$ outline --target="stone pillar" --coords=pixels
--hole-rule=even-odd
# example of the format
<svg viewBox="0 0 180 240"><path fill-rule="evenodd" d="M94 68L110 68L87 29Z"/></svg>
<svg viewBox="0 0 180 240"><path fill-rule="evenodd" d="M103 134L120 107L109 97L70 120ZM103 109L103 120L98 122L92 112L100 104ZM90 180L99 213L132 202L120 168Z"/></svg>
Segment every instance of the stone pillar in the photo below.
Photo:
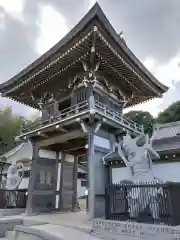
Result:
<svg viewBox="0 0 180 240"><path fill-rule="evenodd" d="M92 133L88 133L88 189L89 215L89 219L105 217L105 187L108 181L110 176L109 173L109 169L105 166L104 166L102 162L102 157L110 150L100 147L96 146L95 137L96 136Z"/></svg>
<svg viewBox="0 0 180 240"><path fill-rule="evenodd" d="M73 173L73 189L72 204L72 211L76 211L77 209L77 185L78 169L78 158L76 155L74 158Z"/></svg>
<svg viewBox="0 0 180 240"><path fill-rule="evenodd" d="M90 220L94 218L95 214L95 189L94 175L95 177L94 168L94 133L90 132L88 134L88 159L87 164L88 170L87 174L88 180L88 214L90 216L88 216Z"/></svg>

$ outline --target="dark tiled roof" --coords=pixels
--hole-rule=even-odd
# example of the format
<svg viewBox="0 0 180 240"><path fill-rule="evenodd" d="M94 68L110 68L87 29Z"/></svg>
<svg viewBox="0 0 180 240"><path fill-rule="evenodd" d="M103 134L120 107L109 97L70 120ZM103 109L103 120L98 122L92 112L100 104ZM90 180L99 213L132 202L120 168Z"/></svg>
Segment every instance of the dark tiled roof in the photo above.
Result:
<svg viewBox="0 0 180 240"><path fill-rule="evenodd" d="M174 136L180 135L180 121L176 121L178 122L173 122L162 124L158 124L156 125L152 136L152 140L158 140L162 139L176 137Z"/></svg>

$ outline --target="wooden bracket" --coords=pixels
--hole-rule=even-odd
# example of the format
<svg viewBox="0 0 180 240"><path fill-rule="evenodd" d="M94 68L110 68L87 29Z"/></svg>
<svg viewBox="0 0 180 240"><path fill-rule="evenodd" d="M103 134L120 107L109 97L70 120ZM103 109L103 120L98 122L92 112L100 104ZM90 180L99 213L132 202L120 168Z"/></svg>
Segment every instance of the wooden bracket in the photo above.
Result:
<svg viewBox="0 0 180 240"><path fill-rule="evenodd" d="M90 132L94 134L97 133L102 125L102 123L106 121L106 120L104 117L102 120L98 121L94 124L93 125L89 125L79 118L78 119L77 117L76 122L79 122L84 133L88 133Z"/></svg>

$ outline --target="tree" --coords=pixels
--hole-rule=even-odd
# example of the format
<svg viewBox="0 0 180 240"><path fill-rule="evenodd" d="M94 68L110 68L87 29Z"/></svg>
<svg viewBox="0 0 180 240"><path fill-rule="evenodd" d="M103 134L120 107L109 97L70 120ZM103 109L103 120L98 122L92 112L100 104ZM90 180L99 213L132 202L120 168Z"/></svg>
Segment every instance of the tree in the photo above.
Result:
<svg viewBox="0 0 180 240"><path fill-rule="evenodd" d="M124 116L137 123L141 125L143 125L145 133L149 133L150 137L152 135L154 120L153 116L148 112L146 111L129 111L128 113L124 114Z"/></svg>
<svg viewBox="0 0 180 240"><path fill-rule="evenodd" d="M3 110L0 111L0 154L1 154L5 151L7 151L15 146L15 143L14 138L18 135L20 134L21 129L21 125L24 120L24 118L20 116L13 115L12 113L12 109L8 107Z"/></svg>
<svg viewBox="0 0 180 240"><path fill-rule="evenodd" d="M165 123L169 122L180 121L180 101L177 101L172 104L167 108L163 111L159 113L157 119L156 118L157 123Z"/></svg>

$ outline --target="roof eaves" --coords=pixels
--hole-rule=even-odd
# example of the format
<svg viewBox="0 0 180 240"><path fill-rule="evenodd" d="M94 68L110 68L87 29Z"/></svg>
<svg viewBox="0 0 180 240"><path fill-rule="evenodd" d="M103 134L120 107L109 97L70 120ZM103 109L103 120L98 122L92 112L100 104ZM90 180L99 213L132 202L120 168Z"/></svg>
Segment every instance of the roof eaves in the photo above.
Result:
<svg viewBox="0 0 180 240"><path fill-rule="evenodd" d="M5 153L0 156L1 159L3 157L8 158L12 156L18 152L19 150L20 152L20 150L24 145L24 143L22 143L20 144L14 148Z"/></svg>

